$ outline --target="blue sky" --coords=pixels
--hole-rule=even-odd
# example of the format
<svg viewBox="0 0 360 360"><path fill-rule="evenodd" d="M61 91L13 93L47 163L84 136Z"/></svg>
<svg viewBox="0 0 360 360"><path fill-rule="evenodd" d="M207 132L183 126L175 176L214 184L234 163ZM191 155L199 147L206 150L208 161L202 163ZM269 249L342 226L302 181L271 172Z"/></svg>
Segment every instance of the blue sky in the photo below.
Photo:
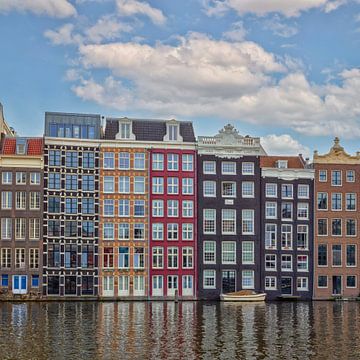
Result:
<svg viewBox="0 0 360 360"><path fill-rule="evenodd" d="M99 113L103 115L155 118L175 118L194 121L197 135L213 135L226 123L233 123L241 133L262 137L266 149L273 153L298 153L311 154L315 148L322 152L327 151L335 135L340 136L345 147L350 153L359 150L360 126L360 0L181 0L0 0L0 41L1 45L0 68L0 101L4 104L6 119L23 135L42 135L44 111Z"/></svg>

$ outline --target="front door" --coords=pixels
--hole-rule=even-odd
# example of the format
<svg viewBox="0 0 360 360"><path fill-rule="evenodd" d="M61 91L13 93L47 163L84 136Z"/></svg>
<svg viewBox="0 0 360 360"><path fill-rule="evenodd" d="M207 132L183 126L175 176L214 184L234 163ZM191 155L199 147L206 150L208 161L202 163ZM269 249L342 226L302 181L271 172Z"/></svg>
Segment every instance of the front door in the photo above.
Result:
<svg viewBox="0 0 360 360"><path fill-rule="evenodd" d="M141 275L138 275L134 276L134 290L133 295L136 296L145 296L145 277Z"/></svg>
<svg viewBox="0 0 360 360"><path fill-rule="evenodd" d="M26 294L27 292L27 276L25 275L13 275L13 294Z"/></svg>
<svg viewBox="0 0 360 360"><path fill-rule="evenodd" d="M281 280L281 293L284 295L292 295L292 278L290 277L282 277Z"/></svg>
<svg viewBox="0 0 360 360"><path fill-rule="evenodd" d="M103 296L114 296L114 278L111 276L104 276L103 279Z"/></svg>
<svg viewBox="0 0 360 360"><path fill-rule="evenodd" d="M333 295L341 295L342 291L342 281L341 276L334 276L332 277Z"/></svg>
<svg viewBox="0 0 360 360"><path fill-rule="evenodd" d="M152 296L163 296L163 276L161 275L156 275L152 277Z"/></svg>
<svg viewBox="0 0 360 360"><path fill-rule="evenodd" d="M170 296L175 296L176 292L178 289L178 276L176 275L170 275L168 276L168 280L167 295Z"/></svg>
<svg viewBox="0 0 360 360"><path fill-rule="evenodd" d="M182 296L193 296L193 276L191 275L184 275L182 278Z"/></svg>
<svg viewBox="0 0 360 360"><path fill-rule="evenodd" d="M226 294L227 293L235 292L236 290L236 276L235 271L231 270L226 270L222 272L222 293Z"/></svg>
<svg viewBox="0 0 360 360"><path fill-rule="evenodd" d="M118 294L120 296L129 296L129 276L125 275L120 275L119 277Z"/></svg>

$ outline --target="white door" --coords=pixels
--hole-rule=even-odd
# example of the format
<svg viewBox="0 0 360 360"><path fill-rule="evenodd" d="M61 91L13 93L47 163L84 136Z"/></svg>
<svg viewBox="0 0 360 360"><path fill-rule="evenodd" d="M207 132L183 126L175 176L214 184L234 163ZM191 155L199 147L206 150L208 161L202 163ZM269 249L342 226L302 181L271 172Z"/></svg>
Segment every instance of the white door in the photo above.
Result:
<svg viewBox="0 0 360 360"><path fill-rule="evenodd" d="M152 279L152 295L155 296L163 296L163 276L157 275L159 276L153 276Z"/></svg>
<svg viewBox="0 0 360 360"><path fill-rule="evenodd" d="M113 276L107 276L103 277L103 296L114 296L114 280Z"/></svg>
<svg viewBox="0 0 360 360"><path fill-rule="evenodd" d="M175 294L178 289L178 276L174 275L170 275L169 277L168 275L168 282L167 295L170 296L175 296Z"/></svg>
<svg viewBox="0 0 360 360"><path fill-rule="evenodd" d="M27 276L23 275L13 275L12 280L12 288L13 294L26 294L27 292Z"/></svg>
<svg viewBox="0 0 360 360"><path fill-rule="evenodd" d="M121 275L120 277L119 275L119 282L118 295L121 296L129 296L129 276L125 275Z"/></svg>
<svg viewBox="0 0 360 360"><path fill-rule="evenodd" d="M182 278L182 296L193 296L193 276L191 275L184 275Z"/></svg>
<svg viewBox="0 0 360 360"><path fill-rule="evenodd" d="M145 294L145 281L144 276L137 275L135 276L134 277L134 293L133 291L134 296L144 296Z"/></svg>

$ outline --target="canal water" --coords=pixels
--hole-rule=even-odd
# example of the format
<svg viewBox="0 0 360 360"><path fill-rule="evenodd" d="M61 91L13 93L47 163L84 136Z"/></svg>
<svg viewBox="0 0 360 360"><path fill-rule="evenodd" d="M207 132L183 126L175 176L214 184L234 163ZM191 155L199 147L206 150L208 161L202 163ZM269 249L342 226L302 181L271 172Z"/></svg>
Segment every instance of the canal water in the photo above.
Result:
<svg viewBox="0 0 360 360"><path fill-rule="evenodd" d="M214 302L185 302L176 304L172 302L102 302L64 302L60 303L0 303L0 359L145 359L310 359L360 359L360 303L354 302L286 302L259 304L229 304Z"/></svg>

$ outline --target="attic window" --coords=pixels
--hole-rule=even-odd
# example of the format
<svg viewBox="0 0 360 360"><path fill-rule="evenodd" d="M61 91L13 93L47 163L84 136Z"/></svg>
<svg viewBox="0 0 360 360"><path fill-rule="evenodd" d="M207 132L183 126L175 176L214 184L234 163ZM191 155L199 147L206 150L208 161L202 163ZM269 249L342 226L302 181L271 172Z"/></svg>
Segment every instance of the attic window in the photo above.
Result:
<svg viewBox="0 0 360 360"><path fill-rule="evenodd" d="M178 125L169 125L169 140L172 141L177 141L178 139Z"/></svg>
<svg viewBox="0 0 360 360"><path fill-rule="evenodd" d="M129 123L120 123L120 138L123 139L130 139L131 128L131 124Z"/></svg>
<svg viewBox="0 0 360 360"><path fill-rule="evenodd" d="M278 160L276 163L276 167L280 169L284 169L288 168L288 161L286 160Z"/></svg>
<svg viewBox="0 0 360 360"><path fill-rule="evenodd" d="M16 142L16 154L19 155L24 155L26 152L26 140L24 139L17 139Z"/></svg>

